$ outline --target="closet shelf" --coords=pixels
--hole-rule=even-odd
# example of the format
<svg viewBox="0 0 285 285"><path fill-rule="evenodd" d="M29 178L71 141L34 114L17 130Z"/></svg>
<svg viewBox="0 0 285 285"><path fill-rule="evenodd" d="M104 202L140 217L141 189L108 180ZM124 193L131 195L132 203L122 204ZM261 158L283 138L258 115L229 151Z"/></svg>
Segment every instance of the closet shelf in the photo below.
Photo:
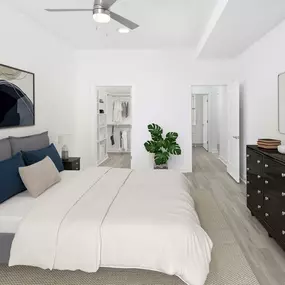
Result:
<svg viewBox="0 0 285 285"><path fill-rule="evenodd" d="M118 153L125 154L129 154L132 152L130 151L123 151L120 149L116 150L111 150L106 153L111 154L113 153L116 154Z"/></svg>
<svg viewBox="0 0 285 285"><path fill-rule="evenodd" d="M131 97L131 94L117 94L115 95L111 94L107 94L108 97L115 97L115 98L119 97L117 98L122 97Z"/></svg>
<svg viewBox="0 0 285 285"><path fill-rule="evenodd" d="M101 139L96 142L100 143L103 142L107 140L106 138L102 139Z"/></svg>
<svg viewBox="0 0 285 285"><path fill-rule="evenodd" d="M130 127L132 127L132 124L117 123L113 123L109 124L108 122L107 126L112 126L110 127L115 126Z"/></svg>

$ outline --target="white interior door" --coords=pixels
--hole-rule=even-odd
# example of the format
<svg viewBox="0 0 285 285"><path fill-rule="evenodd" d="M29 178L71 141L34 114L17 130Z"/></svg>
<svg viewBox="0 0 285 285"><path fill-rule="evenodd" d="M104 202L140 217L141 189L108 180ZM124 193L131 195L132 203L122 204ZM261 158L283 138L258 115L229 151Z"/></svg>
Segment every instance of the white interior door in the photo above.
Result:
<svg viewBox="0 0 285 285"><path fill-rule="evenodd" d="M203 95L203 146L208 152L208 95Z"/></svg>
<svg viewBox="0 0 285 285"><path fill-rule="evenodd" d="M239 116L240 106L240 86L238 81L228 85L227 93L228 97L228 156L228 160L227 171L231 177L239 183L240 181L240 120Z"/></svg>

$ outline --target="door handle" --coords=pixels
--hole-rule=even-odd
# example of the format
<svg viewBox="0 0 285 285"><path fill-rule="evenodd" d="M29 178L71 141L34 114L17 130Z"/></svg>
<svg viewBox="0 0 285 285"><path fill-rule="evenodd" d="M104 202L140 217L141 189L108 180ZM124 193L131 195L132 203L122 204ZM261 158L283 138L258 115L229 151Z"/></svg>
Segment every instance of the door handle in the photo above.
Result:
<svg viewBox="0 0 285 285"><path fill-rule="evenodd" d="M239 139L241 137L237 136L233 136L234 139Z"/></svg>

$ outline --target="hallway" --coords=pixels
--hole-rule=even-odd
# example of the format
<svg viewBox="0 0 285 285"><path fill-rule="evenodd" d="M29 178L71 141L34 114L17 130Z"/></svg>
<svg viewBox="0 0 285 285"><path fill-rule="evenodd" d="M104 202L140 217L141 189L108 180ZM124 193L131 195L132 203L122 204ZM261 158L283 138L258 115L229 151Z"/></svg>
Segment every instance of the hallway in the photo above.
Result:
<svg viewBox="0 0 285 285"><path fill-rule="evenodd" d="M238 184L227 174L225 165L214 155L206 151L202 148L193 148L193 172L186 175L190 182L191 186L200 191L211 191L217 203L227 222L234 234L236 239L243 251L253 271L261 285L285 285L285 253L276 243L273 239L269 238L267 233L263 227L250 213L246 205L246 189L244 184Z"/></svg>

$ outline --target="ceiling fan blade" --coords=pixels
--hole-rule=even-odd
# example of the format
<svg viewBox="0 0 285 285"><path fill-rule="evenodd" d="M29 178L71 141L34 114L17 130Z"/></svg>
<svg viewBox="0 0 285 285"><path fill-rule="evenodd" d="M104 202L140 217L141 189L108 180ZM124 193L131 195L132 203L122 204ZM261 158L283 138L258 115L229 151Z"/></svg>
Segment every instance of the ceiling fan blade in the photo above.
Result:
<svg viewBox="0 0 285 285"><path fill-rule="evenodd" d="M89 11L93 11L93 9L44 9L48 12L82 12Z"/></svg>
<svg viewBox="0 0 285 285"><path fill-rule="evenodd" d="M109 10L112 5L116 2L118 1L116 0L95 0L95 6L97 5L102 7L107 10Z"/></svg>
<svg viewBox="0 0 285 285"><path fill-rule="evenodd" d="M112 19L116 21L130 29L133 30L139 27L140 26L135 23L117 14L110 11L110 15Z"/></svg>

